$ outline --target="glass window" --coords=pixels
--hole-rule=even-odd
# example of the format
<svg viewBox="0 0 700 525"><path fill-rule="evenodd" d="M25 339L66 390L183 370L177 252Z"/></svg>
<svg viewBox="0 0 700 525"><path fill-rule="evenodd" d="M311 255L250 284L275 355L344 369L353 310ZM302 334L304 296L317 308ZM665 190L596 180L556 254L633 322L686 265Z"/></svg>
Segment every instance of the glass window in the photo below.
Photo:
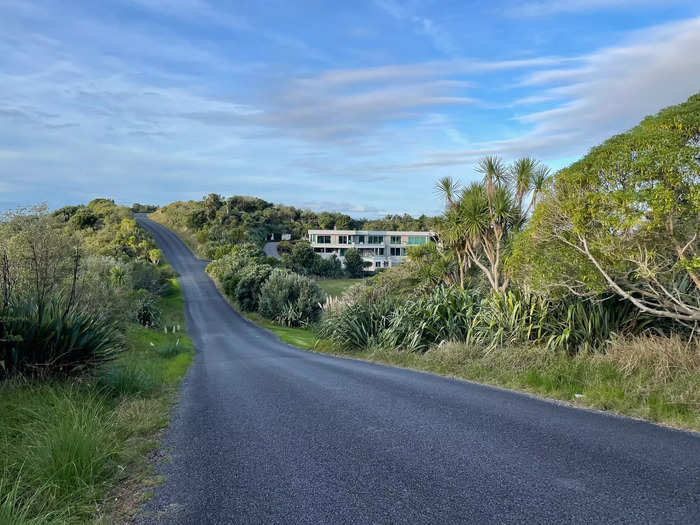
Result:
<svg viewBox="0 0 700 525"><path fill-rule="evenodd" d="M384 255L384 248L375 248L375 254L380 255Z"/></svg>
<svg viewBox="0 0 700 525"><path fill-rule="evenodd" d="M391 236L390 239L390 243L393 244L401 244L401 236Z"/></svg>
<svg viewBox="0 0 700 525"><path fill-rule="evenodd" d="M340 248L340 255L343 256L344 256L347 250L346 248Z"/></svg>
<svg viewBox="0 0 700 525"><path fill-rule="evenodd" d="M360 244L364 244L365 240L365 236L363 235L358 235L357 238L357 242Z"/></svg>
<svg viewBox="0 0 700 525"><path fill-rule="evenodd" d="M427 240L427 238L423 236L409 236L408 243L410 245L420 245L424 244Z"/></svg>
<svg viewBox="0 0 700 525"><path fill-rule="evenodd" d="M389 262L387 261L384 262L384 267L389 267Z"/></svg>
<svg viewBox="0 0 700 525"><path fill-rule="evenodd" d="M341 244L347 244L347 235L339 235L338 239L338 243Z"/></svg>
<svg viewBox="0 0 700 525"><path fill-rule="evenodd" d="M383 244L384 241L383 236L371 235L369 236L368 237L368 243L371 244Z"/></svg>
<svg viewBox="0 0 700 525"><path fill-rule="evenodd" d="M329 235L318 235L317 238L317 243L322 244L330 244L331 242L331 236Z"/></svg>

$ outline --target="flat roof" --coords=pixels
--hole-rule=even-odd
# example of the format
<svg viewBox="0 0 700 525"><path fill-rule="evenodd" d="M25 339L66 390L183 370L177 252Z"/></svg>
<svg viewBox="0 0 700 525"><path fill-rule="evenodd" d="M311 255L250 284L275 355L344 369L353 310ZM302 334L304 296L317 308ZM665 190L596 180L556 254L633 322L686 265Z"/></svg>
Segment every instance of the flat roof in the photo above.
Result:
<svg viewBox="0 0 700 525"><path fill-rule="evenodd" d="M387 231L379 230L375 231L369 230L308 230L308 234L325 234L348 235L404 235L427 236L434 235L434 232L428 231Z"/></svg>

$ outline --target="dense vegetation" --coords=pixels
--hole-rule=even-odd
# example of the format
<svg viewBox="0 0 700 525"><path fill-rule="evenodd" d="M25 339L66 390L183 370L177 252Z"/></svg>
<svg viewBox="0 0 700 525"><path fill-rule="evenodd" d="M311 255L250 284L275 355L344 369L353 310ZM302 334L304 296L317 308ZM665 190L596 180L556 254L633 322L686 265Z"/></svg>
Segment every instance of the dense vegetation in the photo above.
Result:
<svg viewBox="0 0 700 525"><path fill-rule="evenodd" d="M440 242L409 248L409 261L350 287L341 297L328 297L321 313L310 305L323 300L317 292L289 294L282 289L298 279L292 275L338 278L342 271L335 261L320 259L305 242L280 243L282 262L265 259L258 248L266 235L289 230L301 238L307 228L362 226L346 216L300 212L254 200L257 209L240 215L239 197L229 202L212 195L200 203L176 203L185 217L201 217L199 222L180 221L216 259L208 269L241 309L289 326L313 327L324 348L388 362L422 367L537 391L594 406L608 407L689 426L699 426L700 378L696 329L700 304L698 238L700 223L700 95L684 104L667 109L594 149L585 158L554 174L534 158L524 157L508 165L497 157L485 157L476 167L481 180L465 185L446 177L436 186L445 203L445 212L435 220L406 218L362 227L435 230ZM363 276L362 259L346 253L346 277ZM220 234L235 208L238 235L222 243ZM444 347L450 347L448 367L434 366L434 358L444 364ZM506 367L499 376L488 371L491 366ZM165 222L173 225L173 211L167 210ZM296 303L298 297L306 297L307 309ZM298 339L308 348L306 336L299 330ZM265 226L264 217L277 217ZM287 222L278 218L285 209Z"/></svg>
<svg viewBox="0 0 700 525"><path fill-rule="evenodd" d="M700 94L680 105L666 109L629 131L608 140L579 161L553 175L535 159L521 158L508 167L498 157L487 157L477 166L483 180L464 186L447 177L436 185L445 202L445 211L435 227L442 243L411 250L411 262L387 271L350 290L342 299L328 304L319 334L342 350L373 359L445 372L576 400L591 406L615 409L697 428L700 423L700 352L696 331L700 317L700 258L698 251L700 228Z"/></svg>
<svg viewBox="0 0 700 525"><path fill-rule="evenodd" d="M288 206L273 204L258 198L242 196L223 197L216 194L211 194L199 201L175 202L159 209L152 217L180 234L194 252L207 259L216 259L229 252L232 247L243 242L247 242L259 245L270 239L280 240L283 233L290 234L293 241L306 239L308 229L362 229L423 231L431 229L435 219L424 216L414 218L407 215L390 215L377 220L356 219L344 214L332 212L317 213Z"/></svg>
<svg viewBox="0 0 700 525"><path fill-rule="evenodd" d="M0 523L82 523L98 515L111 516L122 511L116 494L105 507L99 504L118 482L134 483L147 475L144 454L154 446L157 431L167 423L169 401L191 358L191 344L179 330L183 322L181 297L170 270L149 235L136 224L130 210L105 199L95 199L86 206L67 206L49 214L44 206L10 212L0 222L0 441Z"/></svg>
<svg viewBox="0 0 700 525"><path fill-rule="evenodd" d="M299 326L315 322L319 319L325 295L322 289L308 277L289 269L285 263L266 256L259 247L251 243L243 243L233 247L228 254L210 263L207 268L208 273L219 283L224 293L245 312L258 312L264 317L286 326ZM318 257L312 250L309 255Z"/></svg>

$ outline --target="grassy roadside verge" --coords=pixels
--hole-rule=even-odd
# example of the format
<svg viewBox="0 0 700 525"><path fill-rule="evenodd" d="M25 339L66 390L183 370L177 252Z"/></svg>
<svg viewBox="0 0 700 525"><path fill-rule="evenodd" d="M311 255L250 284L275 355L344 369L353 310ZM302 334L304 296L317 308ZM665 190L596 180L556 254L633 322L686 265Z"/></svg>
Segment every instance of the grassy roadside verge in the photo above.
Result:
<svg viewBox="0 0 700 525"><path fill-rule="evenodd" d="M254 312L243 312L236 308L239 313L259 326L277 335L281 341L305 350L311 350L315 348L317 341L316 335L313 329L302 327L288 327L277 324L265 318L259 314Z"/></svg>
<svg viewBox="0 0 700 525"><path fill-rule="evenodd" d="M429 372L528 393L568 403L575 406L596 409L647 420L673 427L700 431L700 348L688 349L685 341L678 339L661 342L652 338L639 338L618 342L605 354L571 356L536 347L512 348L491 351L459 344L446 344L422 354L379 349L356 352L342 352L327 344L316 345L314 351Z"/></svg>
<svg viewBox="0 0 700 525"><path fill-rule="evenodd" d="M157 448L161 431L168 425L170 408L178 385L192 361L193 347L184 330L183 297L174 278L168 293L159 300L164 324L169 331L147 329L135 324L128 331L125 351L115 361L108 364L93 377L62 381L40 382L13 380L0 384L0 443L3 453L0 457L0 523L125 523L148 495L148 487L156 482L150 471L149 454Z"/></svg>

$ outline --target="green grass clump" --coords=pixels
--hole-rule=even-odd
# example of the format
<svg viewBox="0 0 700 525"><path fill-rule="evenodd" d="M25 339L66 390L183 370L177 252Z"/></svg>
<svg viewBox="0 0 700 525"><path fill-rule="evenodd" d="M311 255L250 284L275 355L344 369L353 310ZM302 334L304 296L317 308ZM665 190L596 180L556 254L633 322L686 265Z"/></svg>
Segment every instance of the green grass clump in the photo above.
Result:
<svg viewBox="0 0 700 525"><path fill-rule="evenodd" d="M132 395L130 396L148 397L152 396L158 389L161 382L162 373L155 366L149 366L144 363L143 365L125 364L118 364L106 367L98 379L97 385L110 395L117 396Z"/></svg>
<svg viewBox="0 0 700 525"><path fill-rule="evenodd" d="M27 449L23 470L30 479L48 481L55 499L80 501L99 489L99 484L107 479L115 467L115 461L120 450L115 433L115 418L104 401L93 394L74 394L69 390L64 393L55 393L49 401L50 408L42 408L31 414L33 420L26 428L25 433Z"/></svg>
<svg viewBox="0 0 700 525"><path fill-rule="evenodd" d="M159 356L163 358L172 358L180 354L184 350L179 346L179 340L174 343L172 343L157 347L154 347L154 352Z"/></svg>
<svg viewBox="0 0 700 525"><path fill-rule="evenodd" d="M0 466L0 486L9 488L8 494L2 501L2 517L12 523L37 522L50 522L50 517L60 518L61 522L78 521L89 514L92 504L103 493L104 484L113 476L120 450L115 416L107 400L95 392L90 386L62 383L16 383L3 385L0 391L0 440L4 452Z"/></svg>
<svg viewBox="0 0 700 525"><path fill-rule="evenodd" d="M42 509L42 501L49 485L45 485L36 490L30 495L25 497L22 490L22 479L21 475L16 478L13 484L10 480L10 476L6 474L0 476L0 524L7 525L49 525L53 523L58 523L57 516L55 512L38 512L34 509Z"/></svg>

